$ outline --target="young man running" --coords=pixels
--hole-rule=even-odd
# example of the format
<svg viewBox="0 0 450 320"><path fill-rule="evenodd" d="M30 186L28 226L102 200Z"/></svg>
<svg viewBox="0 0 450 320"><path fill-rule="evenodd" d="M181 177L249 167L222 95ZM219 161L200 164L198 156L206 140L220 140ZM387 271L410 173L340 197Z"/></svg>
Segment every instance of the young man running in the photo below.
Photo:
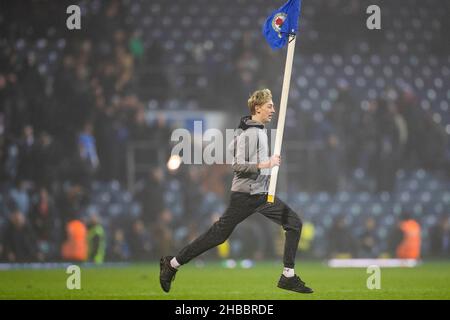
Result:
<svg viewBox="0 0 450 320"><path fill-rule="evenodd" d="M301 293L313 293L312 289L306 286L304 282L294 273L295 258L303 224L296 213L282 201L275 197L274 203L267 203L267 197L271 168L280 165L281 161L279 154L269 158L269 149L267 133L264 126L271 121L275 111L270 90L264 89L253 93L247 102L252 116L242 117L239 127L242 131L233 144L234 148L233 164L234 176L231 189L231 194L229 207L217 222L207 231L181 250L175 257L169 255L160 259L160 283L163 290L168 293L179 267L208 250L222 243L227 239L238 224L254 213L260 213L283 227L285 231L285 241L283 262L284 268L277 287Z"/></svg>

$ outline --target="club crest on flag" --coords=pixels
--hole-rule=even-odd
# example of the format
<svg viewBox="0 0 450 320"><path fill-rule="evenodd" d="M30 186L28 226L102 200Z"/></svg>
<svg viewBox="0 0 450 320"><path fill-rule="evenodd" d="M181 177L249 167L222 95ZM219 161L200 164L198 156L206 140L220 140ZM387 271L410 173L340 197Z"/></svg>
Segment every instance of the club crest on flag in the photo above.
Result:
<svg viewBox="0 0 450 320"><path fill-rule="evenodd" d="M282 26L285 21L287 17L287 14L282 12L280 12L273 17L272 22L272 27L278 34L279 38L282 38L281 30Z"/></svg>
<svg viewBox="0 0 450 320"><path fill-rule="evenodd" d="M293 36L295 37L298 27L298 22L300 15L301 0L290 0L281 7L275 10L267 17L263 26L263 34L271 48L275 50L283 47L288 43L289 37Z"/></svg>

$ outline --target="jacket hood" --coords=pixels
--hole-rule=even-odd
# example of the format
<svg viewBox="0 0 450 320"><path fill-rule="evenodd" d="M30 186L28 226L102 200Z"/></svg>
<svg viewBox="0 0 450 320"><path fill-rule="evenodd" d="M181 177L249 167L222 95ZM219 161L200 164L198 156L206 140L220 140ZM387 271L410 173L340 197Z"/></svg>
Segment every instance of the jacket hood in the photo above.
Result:
<svg viewBox="0 0 450 320"><path fill-rule="evenodd" d="M262 129L264 129L264 124L261 123L251 119L251 116L245 116L241 118L238 128L243 130L247 130L249 128L254 127Z"/></svg>

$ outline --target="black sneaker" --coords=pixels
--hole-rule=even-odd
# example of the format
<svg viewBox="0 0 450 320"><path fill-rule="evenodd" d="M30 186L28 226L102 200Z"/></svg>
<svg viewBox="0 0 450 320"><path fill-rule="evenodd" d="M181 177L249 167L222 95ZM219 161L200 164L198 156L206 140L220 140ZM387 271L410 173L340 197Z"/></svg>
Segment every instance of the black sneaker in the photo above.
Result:
<svg viewBox="0 0 450 320"><path fill-rule="evenodd" d="M313 290L305 285L305 282L301 280L299 276L295 275L292 277L286 277L282 274L278 283L278 287L282 289L289 290L300 293L313 293Z"/></svg>
<svg viewBox="0 0 450 320"><path fill-rule="evenodd" d="M171 256L165 256L167 257L162 257L160 260L160 282L161 288L166 292L170 292L171 282L175 279L175 275L178 270L172 267L170 263L170 262L173 257Z"/></svg>

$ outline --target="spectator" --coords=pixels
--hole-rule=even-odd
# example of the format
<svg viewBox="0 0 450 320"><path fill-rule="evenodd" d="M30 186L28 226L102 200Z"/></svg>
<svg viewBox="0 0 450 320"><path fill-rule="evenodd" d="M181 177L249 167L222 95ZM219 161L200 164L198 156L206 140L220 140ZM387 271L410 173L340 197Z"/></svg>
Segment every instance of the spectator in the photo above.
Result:
<svg viewBox="0 0 450 320"><path fill-rule="evenodd" d="M6 162L7 154L6 149L7 151L6 145L5 124L4 115L1 111L0 114L0 179L6 179L7 177L5 173ZM0 74L0 93L1 91L1 76ZM0 100L1 102L1 97Z"/></svg>
<svg viewBox="0 0 450 320"><path fill-rule="evenodd" d="M398 102L399 111L406 121L408 133L408 137L402 159L402 163L404 168L409 170L417 168L421 166L420 161L421 156L425 143L425 133L423 121L423 114L418 102L419 100L415 93L409 88L405 88L401 93Z"/></svg>
<svg viewBox="0 0 450 320"><path fill-rule="evenodd" d="M133 125L131 129L131 138L135 141L147 141L151 139L151 131L149 125L147 124L146 117L146 113L144 108L139 108L135 111Z"/></svg>
<svg viewBox="0 0 450 320"><path fill-rule="evenodd" d="M356 165L359 144L357 139L358 135L355 135L355 132L359 131L361 118L360 108L358 108L357 103L350 90L350 87L346 80L340 79L337 84L338 94L332 109L329 114L329 119L336 137L335 139L339 145L342 155L341 167L339 171L343 172L344 177L349 178L351 171ZM330 147L333 145L331 142Z"/></svg>
<svg viewBox="0 0 450 320"><path fill-rule="evenodd" d="M61 252L63 260L70 261L83 262L87 260L88 256L88 252L87 231L85 224L81 220L77 219L71 219L66 225L66 239L63 244Z"/></svg>
<svg viewBox="0 0 450 320"><path fill-rule="evenodd" d="M301 256L307 258L313 258L314 256L314 249L315 231L315 227L313 223L309 221L305 221L303 224L301 238L299 244L299 249L301 252Z"/></svg>
<svg viewBox="0 0 450 320"><path fill-rule="evenodd" d="M129 242L131 254L133 259L139 261L147 260L151 258L152 251L153 249L153 245L152 240L149 233L145 228L144 224L141 220L137 220L133 222L131 232L129 238Z"/></svg>
<svg viewBox="0 0 450 320"><path fill-rule="evenodd" d="M146 179L142 183L141 181L140 191L137 192L136 197L137 201L141 202L143 212L142 219L145 224L151 231L158 222L158 218L163 211L165 207L163 199L164 199L164 190L165 190L163 182L164 180L164 171L160 168L153 168L149 173Z"/></svg>
<svg viewBox="0 0 450 320"><path fill-rule="evenodd" d="M133 56L128 53L126 49L122 46L117 46L115 52L116 50L116 58L119 76L115 85L116 92L127 92L128 87L131 80L133 76L134 62Z"/></svg>
<svg viewBox="0 0 450 320"><path fill-rule="evenodd" d="M43 256L45 260L51 260L56 259L58 255L56 247L59 241L58 231L61 227L61 221L57 215L55 205L47 189L43 187L39 191L39 192L33 199L33 205L30 217L31 224L36 235L37 246L40 252Z"/></svg>
<svg viewBox="0 0 450 320"><path fill-rule="evenodd" d="M126 158L127 146L129 139L130 132L129 128L128 117L128 110L126 110L117 113L113 122L113 139L114 143L112 146L112 152L113 158L111 159L112 171L111 178L122 182L126 181L125 177L126 167Z"/></svg>
<svg viewBox="0 0 450 320"><path fill-rule="evenodd" d="M170 252L172 248L174 243L173 234L173 227L174 217L172 212L167 208L165 208L158 217L157 222L154 226L152 232L154 235L153 239L155 239L156 249L156 256L163 256L169 252Z"/></svg>
<svg viewBox="0 0 450 320"><path fill-rule="evenodd" d="M377 142L377 128L376 117L378 105L376 101L373 100L368 102L366 110L362 113L361 122L361 128L364 128L360 132L358 136L359 143L361 146L358 153L358 157L357 166L362 169L363 169L365 173L369 175L373 175L375 171L376 164Z"/></svg>
<svg viewBox="0 0 450 320"><path fill-rule="evenodd" d="M313 190L322 191L326 191L334 193L338 190L339 185L344 185L345 183L346 177L343 171L343 162L345 155L344 143L340 140L333 125L319 114L314 114L314 140L315 140L325 147L317 151L320 165L314 169L317 182L317 187Z"/></svg>
<svg viewBox="0 0 450 320"><path fill-rule="evenodd" d="M115 139L111 138L115 135L114 120L116 116L116 110L113 106L104 107L98 109L95 119L96 139L98 150L99 162L102 164L100 170L100 178L103 180L110 180L114 175L113 166L114 162L114 158L117 154L115 145Z"/></svg>
<svg viewBox="0 0 450 320"><path fill-rule="evenodd" d="M376 183L376 191L381 192L385 191L390 192L394 190L395 184L395 176L397 169L400 148L399 145L399 131L397 130L393 114L389 111L388 102L383 99L379 99L376 113L377 135L375 159L376 163L375 177Z"/></svg>
<svg viewBox="0 0 450 320"><path fill-rule="evenodd" d="M62 193L58 195L57 200L57 207L59 211L64 225L78 215L78 213L82 211L88 199L85 190L81 185L73 184L75 185L66 185Z"/></svg>
<svg viewBox="0 0 450 320"><path fill-rule="evenodd" d="M83 130L80 134L78 140L80 155L81 159L85 161L89 166L90 169L93 173L98 168L99 164L95 139L93 135L93 127L92 123L86 123Z"/></svg>
<svg viewBox="0 0 450 320"><path fill-rule="evenodd" d="M9 223L6 228L3 241L4 252L7 262L29 262L37 260L42 260L42 255L38 253L35 240L34 234L29 223L27 221L24 214L19 210L15 210L10 216Z"/></svg>
<svg viewBox="0 0 450 320"><path fill-rule="evenodd" d="M146 88L140 90L139 97L145 101L152 99L156 99L159 101L165 101L169 93L170 85L167 72L162 67L164 62L165 52L161 45L161 41L154 39L146 51L144 61L147 66L149 71L140 73L139 82L141 88Z"/></svg>
<svg viewBox="0 0 450 320"><path fill-rule="evenodd" d="M132 55L139 61L141 60L144 54L144 45L142 39L142 32L138 31L134 31L132 35L132 38L131 36L128 44L129 48L129 49Z"/></svg>
<svg viewBox="0 0 450 320"><path fill-rule="evenodd" d="M398 140L398 145L399 151L398 149L396 153L396 157L397 167L399 167L403 158L408 140L408 127L405 119L402 114L398 110L398 106L394 103L390 103L388 106L391 115L393 119L395 128L397 132Z"/></svg>
<svg viewBox="0 0 450 320"><path fill-rule="evenodd" d="M168 159L171 151L171 140L172 130L165 115L161 114L157 116L156 122L150 127L151 136L153 141L157 141L160 145L160 149L162 152L162 159Z"/></svg>
<svg viewBox="0 0 450 320"><path fill-rule="evenodd" d="M435 171L436 172L443 169L445 167L446 155L446 149L448 145L448 135L442 126L434 121L431 114L428 112L422 120L424 124L425 133L425 137L426 141L422 156L422 167L431 171Z"/></svg>
<svg viewBox="0 0 450 320"><path fill-rule="evenodd" d="M184 207L185 211L184 216L188 219L194 221L198 221L202 212L200 207L205 194L205 189L201 187L205 180L206 176L201 174L200 168L193 166L187 169L188 171L185 177L184 186L185 190ZM217 183L213 184L217 186ZM210 212L207 213L210 214Z"/></svg>
<svg viewBox="0 0 450 320"><path fill-rule="evenodd" d="M77 150L73 156L69 161L68 159L68 165L65 169L67 170L64 178L74 184L81 186L86 189L89 189L91 183L95 176L96 168L92 164L88 158L86 158L86 150L84 144L80 143Z"/></svg>
<svg viewBox="0 0 450 320"><path fill-rule="evenodd" d="M377 227L375 219L372 217L368 217L365 221L364 228L359 236L358 256L362 258L378 258L380 252L379 247L380 249L380 239L377 233Z"/></svg>
<svg viewBox="0 0 450 320"><path fill-rule="evenodd" d="M390 249L398 259L417 259L420 257L421 243L421 228L418 222L414 220L409 212L403 212L397 224L391 234L389 239Z"/></svg>
<svg viewBox="0 0 450 320"><path fill-rule="evenodd" d="M58 161L60 157L58 149L54 140L52 136L45 132L40 135L36 151L36 157L35 162L38 169L36 173L36 182L38 186L49 188L56 179L58 175L59 168L58 167Z"/></svg>
<svg viewBox="0 0 450 320"><path fill-rule="evenodd" d="M350 258L354 256L354 247L353 249L354 240L351 235L351 231L347 225L346 221L344 216L338 216L334 221L328 233L328 255L333 258Z"/></svg>
<svg viewBox="0 0 450 320"><path fill-rule="evenodd" d="M19 181L16 188L14 188L10 189L9 196L12 201L11 205L13 209L18 208L20 212L26 216L28 216L30 209L31 204L30 203L30 198L28 190L29 190L30 186L29 187L29 182L23 181Z"/></svg>
<svg viewBox="0 0 450 320"><path fill-rule="evenodd" d="M125 233L122 228L117 228L113 233L113 237L109 252L110 260L115 261L126 261L130 259L131 255L130 249L125 237Z"/></svg>
<svg viewBox="0 0 450 320"><path fill-rule="evenodd" d="M106 252L106 237L105 230L100 222L100 218L97 213L93 213L90 217L87 225L88 231L87 238L88 236L88 260L93 262L96 264L103 264Z"/></svg>
<svg viewBox="0 0 450 320"><path fill-rule="evenodd" d="M436 224L431 227L429 231L430 239L430 252L431 256L435 257L444 258L450 258L450 223L448 215L443 215L436 223Z"/></svg>
<svg viewBox="0 0 450 320"><path fill-rule="evenodd" d="M19 143L19 162L18 171L19 179L29 181L34 181L36 177L36 164L35 160L37 148L37 143L35 139L33 127L30 125L26 125L23 130L23 136Z"/></svg>

